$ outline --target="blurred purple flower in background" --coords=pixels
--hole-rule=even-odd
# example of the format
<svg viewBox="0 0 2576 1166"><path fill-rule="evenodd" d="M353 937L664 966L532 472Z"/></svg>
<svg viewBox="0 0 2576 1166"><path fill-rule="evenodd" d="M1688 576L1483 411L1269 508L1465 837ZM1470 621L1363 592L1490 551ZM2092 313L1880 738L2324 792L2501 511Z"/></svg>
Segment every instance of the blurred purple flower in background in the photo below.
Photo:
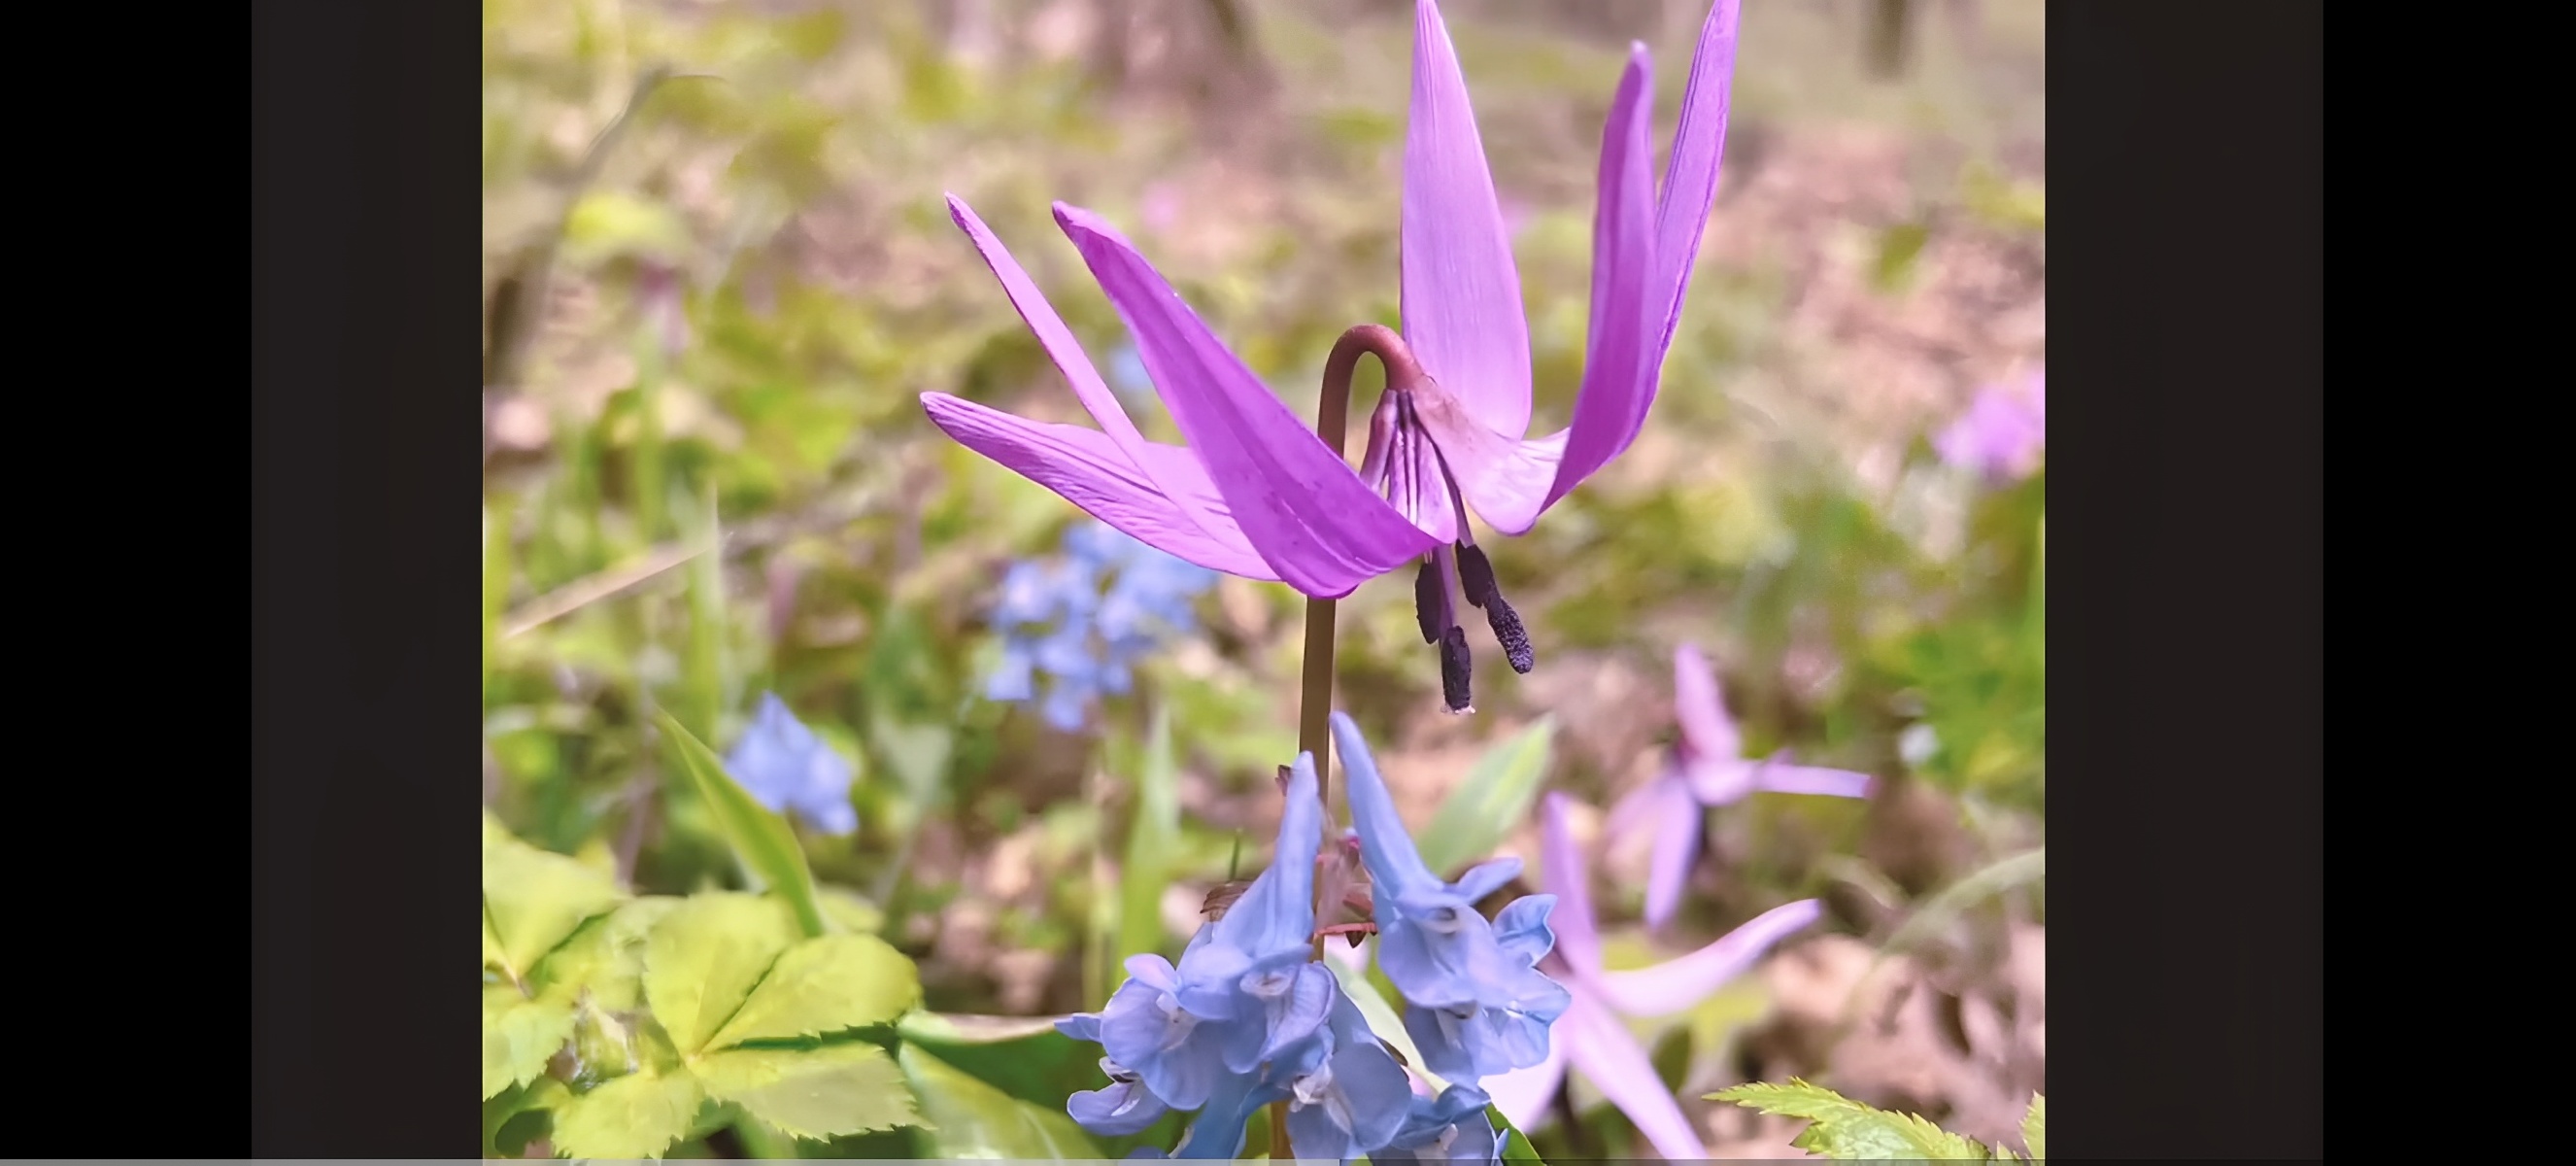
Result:
<svg viewBox="0 0 2576 1166"><path fill-rule="evenodd" d="M1713 667L1695 645L1683 644L1675 652L1675 709L1680 735L1666 769L1657 779L1622 799L1611 812L1607 830L1615 838L1649 825L1655 832L1644 914L1649 927L1662 927L1676 910L1698 851L1705 822L1704 809L1732 804L1756 790L1859 798L1867 795L1872 779L1858 772L1788 764L1784 753L1766 761L1741 757L1741 734L1726 709Z"/></svg>
<svg viewBox="0 0 2576 1166"><path fill-rule="evenodd" d="M1996 385L1982 389L1965 412L1933 441L1937 452L1946 463L1998 482L2025 479L2040 468L2044 451L2044 369L2017 386Z"/></svg>
<svg viewBox="0 0 2576 1166"><path fill-rule="evenodd" d="M1081 728L1096 697L1126 693L1132 685L1132 664L1173 636L1190 634L1196 627L1191 601L1214 583L1215 573L1176 559L1097 522L1071 528L1063 538L1064 559L1050 563L1024 559L1008 569L991 623L1004 637L1003 659L987 683L987 698L1012 703L1038 702L1048 723L1065 732Z"/></svg>
<svg viewBox="0 0 2576 1166"><path fill-rule="evenodd" d="M1803 899L1770 910L1696 952L1644 969L1605 971L1587 883L1588 871L1569 836L1563 793L1550 792L1543 806L1542 887L1556 902L1550 921L1557 941L1540 968L1567 986L1572 1000L1555 1027L1547 1058L1537 1065L1494 1078L1483 1086L1513 1125L1525 1131L1544 1119L1571 1063L1635 1124L1662 1157L1674 1160L1704 1159L1709 1155L1643 1049L1618 1016L1654 1017L1687 1011L1746 970L1778 942L1820 918L1821 904Z"/></svg>
<svg viewBox="0 0 2576 1166"><path fill-rule="evenodd" d="M800 722L776 694L764 694L753 722L725 761L728 772L759 802L776 813L793 812L830 835L848 835L857 828L857 816L848 796L853 774L849 763Z"/></svg>

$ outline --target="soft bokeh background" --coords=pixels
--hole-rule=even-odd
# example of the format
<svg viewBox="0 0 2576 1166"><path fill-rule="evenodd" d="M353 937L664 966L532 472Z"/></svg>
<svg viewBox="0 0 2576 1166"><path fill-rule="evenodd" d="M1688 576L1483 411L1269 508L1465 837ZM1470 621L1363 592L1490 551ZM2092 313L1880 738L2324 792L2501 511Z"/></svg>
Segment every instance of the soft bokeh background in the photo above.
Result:
<svg viewBox="0 0 2576 1166"><path fill-rule="evenodd" d="M1026 414L1075 421L1080 411L940 202L964 196L1031 270L1149 431L1174 440L1111 312L1048 215L1060 198L1119 223L1253 368L1309 418L1324 353L1349 324L1396 321L1396 214L1413 5L1395 0L974 0L827 4L485 0L486 804L518 835L665 894L738 883L732 859L652 738L655 707L725 750L772 691L851 764L859 829L843 837L798 825L818 877L880 907L887 937L918 960L932 1008L1041 1015L1098 1007L1128 945L1177 946L1238 844L1256 858L1277 815L1273 768L1294 754L1301 599L1283 587L1226 579L1196 601L1197 627L1140 658L1132 691L1095 701L1076 732L983 694L1004 649L989 620L1012 562L1053 560L1078 511L944 438L916 401L938 389ZM2038 0L1748 3L1721 189L1660 397L1638 445L1519 539L1486 540L1538 647L1538 670L1516 678L1481 637L1476 716L1442 714L1435 658L1414 632L1409 576L1373 582L1341 606L1340 703L1362 722L1417 828L1488 752L1536 739L1546 787L1598 808L1654 775L1671 738L1672 648L1687 639L1715 658L1750 747L1883 776L1868 803L1766 795L1715 812L1690 899L1670 936L1623 931L1620 961L1683 952L1790 898L1823 897L1828 918L1697 1012L1638 1027L1716 1154L1783 1157L1795 1125L1696 1098L1725 1084L1795 1075L2007 1141L2043 1074L2038 848L2044 783L2040 562L2044 477L1991 480L1943 463L1932 442L1984 386L2023 382L2044 359L2042 7ZM1628 40L1652 46L1665 144L1705 6L1692 0L1455 0L1445 7L1516 237L1538 373L1538 433L1563 425L1581 370L1598 134ZM1168 717L1181 828L1150 896L1122 886L1149 725ZM1622 1117L1576 1084L1575 1113L1536 1133L1542 1154L1649 1154ZM1605 926L1636 918L1644 855L1618 848L1595 857ZM1537 859L1525 803L1495 849Z"/></svg>

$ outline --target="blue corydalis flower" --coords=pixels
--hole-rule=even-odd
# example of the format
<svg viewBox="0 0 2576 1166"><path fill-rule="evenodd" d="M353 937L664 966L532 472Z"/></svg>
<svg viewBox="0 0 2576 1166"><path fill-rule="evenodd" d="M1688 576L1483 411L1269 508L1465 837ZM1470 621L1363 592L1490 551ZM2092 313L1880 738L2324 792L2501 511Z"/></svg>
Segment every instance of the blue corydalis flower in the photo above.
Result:
<svg viewBox="0 0 2576 1166"><path fill-rule="evenodd" d="M1484 1091L1469 1084L1453 1084L1436 1097L1413 1097L1405 1122L1386 1149L1371 1159L1409 1159L1425 1162L1460 1162L1499 1163L1505 1139L1493 1126L1486 1112L1490 1099Z"/></svg>
<svg viewBox="0 0 2576 1166"><path fill-rule="evenodd" d="M1347 715L1335 711L1330 720L1336 743L1343 752L1352 815L1360 835L1363 860L1371 876L1379 964L1408 1002L1403 1021L1433 1073L1455 1080L1471 1080L1537 1064L1547 1054L1547 1028L1569 1003L1566 989L1535 969L1553 942L1545 923L1553 898L1528 895L1490 922L1475 905L1519 874L1518 859L1499 859L1472 867L1455 884L1443 881L1426 867L1409 837L1364 739Z"/></svg>
<svg viewBox="0 0 2576 1166"><path fill-rule="evenodd" d="M1131 978L1117 990L1097 1018L1099 1041L1113 1062L1128 1069L1167 1106L1187 1110L1207 1106L1223 1085L1296 1051L1328 1020L1336 989L1330 970L1309 961L1314 923L1311 896L1323 814L1311 756L1302 756L1293 771L1274 861L1221 917L1194 936L1177 967L1157 955L1136 955L1125 962Z"/></svg>
<svg viewBox="0 0 2576 1166"><path fill-rule="evenodd" d="M725 760L727 771L760 803L774 812L792 812L833 836L849 835L857 828L857 815L848 797L853 774L850 765L801 722L775 694L764 694L753 723Z"/></svg>
<svg viewBox="0 0 2576 1166"><path fill-rule="evenodd" d="M1002 660L985 687L988 699L1014 703L1036 702L1050 724L1066 733L1080 729L1095 698L1126 693L1132 685L1132 664L1170 637L1196 631L1190 602L1214 583L1214 573L1170 557L1101 523L1072 528L1064 537L1065 559L1052 563L1025 561L1014 564L1006 575L990 622L1004 637Z"/></svg>

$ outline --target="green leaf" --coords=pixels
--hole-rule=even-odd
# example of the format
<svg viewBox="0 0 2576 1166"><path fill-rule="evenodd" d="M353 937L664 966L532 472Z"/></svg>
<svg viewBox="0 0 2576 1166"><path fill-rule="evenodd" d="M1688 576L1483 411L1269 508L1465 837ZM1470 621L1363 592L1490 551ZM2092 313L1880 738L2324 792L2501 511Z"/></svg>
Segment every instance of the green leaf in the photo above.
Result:
<svg viewBox="0 0 2576 1166"><path fill-rule="evenodd" d="M713 893L693 896L668 912L653 929L647 942L643 986L653 1014L682 1054L696 1053L742 1006L775 960L798 939L784 906L769 898L736 893Z"/></svg>
<svg viewBox="0 0 2576 1166"><path fill-rule="evenodd" d="M1156 704L1136 785L1136 805L1121 882L1118 947L1120 956L1156 953L1164 946L1165 930L1159 904L1170 880L1170 868L1179 835L1180 814L1177 787L1178 783L1168 704Z"/></svg>
<svg viewBox="0 0 2576 1166"><path fill-rule="evenodd" d="M1943 1130L1917 1115L1883 1111L1793 1077L1787 1085L1752 1083L1709 1095L1709 1099L1728 1101L1771 1115L1804 1119L1814 1123L1791 1142L1794 1147L1840 1160L1953 1159L1992 1160L1994 1155L1978 1143Z"/></svg>
<svg viewBox="0 0 2576 1166"><path fill-rule="evenodd" d="M916 802L925 802L939 789L945 776L953 746L953 732L948 726L926 721L904 721L880 710L871 719L871 742L879 756L894 771L902 785Z"/></svg>
<svg viewBox="0 0 2576 1166"><path fill-rule="evenodd" d="M689 232L678 214L667 207L618 192L600 191L587 194L572 210L565 224L565 256L577 263L590 264L621 254L672 261L682 257L690 246Z"/></svg>
<svg viewBox="0 0 2576 1166"><path fill-rule="evenodd" d="M699 1058L694 1068L709 1095L742 1107L758 1119L796 1137L812 1140L920 1124L915 1101L895 1063L877 1045L853 1041L810 1050L732 1049Z"/></svg>
<svg viewBox="0 0 2576 1166"><path fill-rule="evenodd" d="M482 859L487 959L497 952L503 973L521 980L540 959L570 936L585 920L609 910L626 897L614 881L576 859L546 851L509 837L491 838L488 833Z"/></svg>
<svg viewBox="0 0 2576 1166"><path fill-rule="evenodd" d="M827 933L814 882L803 853L785 821L758 803L726 772L720 759L665 710L656 710L657 722L675 745L699 795L713 811L720 830L743 862L789 904L804 935L811 938Z"/></svg>
<svg viewBox="0 0 2576 1166"><path fill-rule="evenodd" d="M1507 1139L1500 1158L1505 1162L1527 1163L1537 1166L1545 1166L1544 1160L1537 1155L1527 1136L1516 1129L1498 1107L1489 1105L1488 1115L1497 1130Z"/></svg>
<svg viewBox="0 0 2576 1166"><path fill-rule="evenodd" d="M913 1007L920 997L920 987L913 963L875 935L829 935L797 944L779 956L740 1008L708 1042L708 1048L724 1048L755 1040L791 1040L887 1023Z"/></svg>
<svg viewBox="0 0 2576 1166"><path fill-rule="evenodd" d="M828 923L839 929L855 934L876 934L884 925L884 913L874 902L852 890L822 884L817 890L819 903Z"/></svg>
<svg viewBox="0 0 2576 1166"><path fill-rule="evenodd" d="M895 1028L905 1040L925 1043L970 1045L1003 1043L1035 1037L1057 1031L1055 1025L1062 1017L991 1016L913 1011L901 1016Z"/></svg>
<svg viewBox="0 0 2576 1166"><path fill-rule="evenodd" d="M610 914L591 920L539 964L530 983L541 992L564 989L589 992L596 1007L618 1012L634 1010L641 1000L645 942L654 926L685 900L674 896L648 896L625 903Z"/></svg>
<svg viewBox="0 0 2576 1166"><path fill-rule="evenodd" d="M612 1079L587 1093L568 1099L555 1112L551 1141L558 1154L578 1158L615 1159L658 1158L691 1128L704 1100L698 1081L684 1073L666 1076L641 1073Z"/></svg>
<svg viewBox="0 0 2576 1166"><path fill-rule="evenodd" d="M572 1096L561 1082L551 1077L541 1077L531 1086L524 1088L513 1087L485 1101L483 1109L483 1127L486 1156L520 1157L526 1143L548 1124L549 1112Z"/></svg>
<svg viewBox="0 0 2576 1166"><path fill-rule="evenodd" d="M543 1077L548 1060L571 1039L575 1015L568 996L550 995L533 1000L522 996L514 985L494 985L485 989L483 1001L483 1099L489 1101L511 1087L525 1084Z"/></svg>
<svg viewBox="0 0 2576 1166"><path fill-rule="evenodd" d="M1396 1011L1378 987L1365 973L1328 958L1325 962L1340 983L1344 993L1358 1009L1371 1030L1384 1043L1399 1053L1408 1066L1425 1079L1435 1091L1445 1089L1448 1083L1430 1071Z"/></svg>
<svg viewBox="0 0 2576 1166"><path fill-rule="evenodd" d="M1551 759L1554 719L1545 716L1519 734L1484 754L1418 837L1423 860L1433 872L1447 872L1486 855L1527 819Z"/></svg>
<svg viewBox="0 0 2576 1166"><path fill-rule="evenodd" d="M948 1065L919 1047L907 1043L898 1054L904 1072L922 1102L936 1148L933 1156L955 1158L1098 1159L1104 1155L1060 1108L1048 1109L1010 1096Z"/></svg>
<svg viewBox="0 0 2576 1166"><path fill-rule="evenodd" d="M2035 1161L2045 1161L2046 1157L2044 1146L2044 1095L2035 1095L2022 1127L2027 1150L2031 1159Z"/></svg>

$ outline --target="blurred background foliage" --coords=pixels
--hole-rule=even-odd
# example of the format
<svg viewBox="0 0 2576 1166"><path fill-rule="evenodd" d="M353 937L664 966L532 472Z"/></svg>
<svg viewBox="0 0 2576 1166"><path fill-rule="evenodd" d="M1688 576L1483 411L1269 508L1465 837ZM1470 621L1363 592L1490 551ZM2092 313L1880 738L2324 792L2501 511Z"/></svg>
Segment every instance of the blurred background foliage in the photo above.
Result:
<svg viewBox="0 0 2576 1166"><path fill-rule="evenodd" d="M943 0L880 3L486 0L484 87L486 318L484 806L530 845L588 860L633 893L684 894L752 885L654 723L659 711L724 751L772 692L851 766L859 828L841 837L795 826L816 878L916 962L929 1009L1040 1016L1099 1006L1126 952L1179 949L1206 889L1258 855L1277 815L1273 770L1293 755L1301 599L1282 587L1225 578L1198 601L1197 628L1153 654L1072 733L983 692L1003 648L989 620L1011 563L1052 557L1078 511L947 440L922 417L917 394L940 389L1032 416L1078 420L1076 405L942 205L943 191L973 203L1048 294L1150 434L1176 441L1112 312L1048 217L1058 199L1118 222L1254 369L1309 418L1325 351L1354 322L1396 322L1395 232L1413 5L1399 0ZM1693 1015L1641 1028L1676 1085L1802 1076L1993 1139L2016 1129L2037 1079L2036 884L1939 896L2043 842L2043 473L1997 482L1942 463L1929 440L1982 387L2038 370L2044 357L2043 64L2039 0L1748 4L1720 195L1656 408L1638 445L1521 539L1489 539L1497 572L1533 627L1538 670L1480 669L1477 716L1441 714L1436 668L1415 634L1406 579L1377 581L1341 605L1340 703L1366 728L1417 828L1474 782L1487 852L1537 857L1528 798L1542 784L1599 807L1653 775L1669 738L1672 647L1696 640L1716 663L1749 748L1884 776L1869 803L1766 795L1713 814L1691 901L1671 936L1624 933L1613 962L1691 947L1787 899L1824 896L1829 925ZM1627 41L1654 49L1659 144L1668 140L1704 6L1694 0L1454 0L1446 8L1516 239L1535 352L1538 433L1563 425L1581 372L1597 137ZM1577 1080L1570 1122L1537 1133L1542 1152L1648 1152ZM1792 1131L1738 1108L1687 1101L1716 1153L1774 1154ZM1605 925L1636 917L1643 854L1602 857ZM1068 1085L1005 1080L1031 1068L952 1062L1033 1098Z"/></svg>

